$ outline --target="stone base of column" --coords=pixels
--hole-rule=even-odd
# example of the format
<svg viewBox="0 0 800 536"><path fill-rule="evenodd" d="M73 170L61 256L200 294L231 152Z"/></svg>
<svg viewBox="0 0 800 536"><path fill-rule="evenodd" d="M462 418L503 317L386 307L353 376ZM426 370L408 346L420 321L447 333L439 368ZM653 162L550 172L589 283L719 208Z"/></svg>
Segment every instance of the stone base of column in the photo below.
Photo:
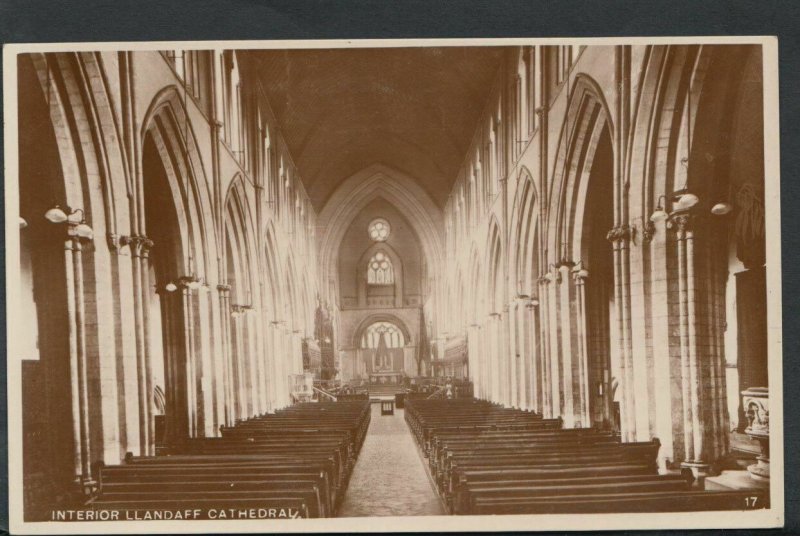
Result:
<svg viewBox="0 0 800 536"><path fill-rule="evenodd" d="M680 464L681 469L689 469L697 482L701 483L707 476L711 476L711 464L701 461L685 461Z"/></svg>
<svg viewBox="0 0 800 536"><path fill-rule="evenodd" d="M77 500L84 501L89 497L93 496L97 490L98 484L96 480L90 478L86 479L77 475L73 482L73 488L75 497Z"/></svg>
<svg viewBox="0 0 800 536"><path fill-rule="evenodd" d="M752 479L759 481L769 481L770 475L770 467L769 458L762 456L758 456L757 458L758 462L747 467L748 471Z"/></svg>

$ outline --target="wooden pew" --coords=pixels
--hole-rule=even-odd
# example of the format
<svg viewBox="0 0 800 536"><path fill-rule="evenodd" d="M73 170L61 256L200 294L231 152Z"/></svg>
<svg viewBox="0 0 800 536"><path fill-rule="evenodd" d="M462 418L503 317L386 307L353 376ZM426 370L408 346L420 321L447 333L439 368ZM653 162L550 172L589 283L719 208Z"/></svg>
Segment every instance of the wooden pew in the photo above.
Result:
<svg viewBox="0 0 800 536"><path fill-rule="evenodd" d="M411 398L406 403L406 420L420 446L428 457L431 473L452 514L589 513L640 511L694 511L767 507L770 499L765 491L715 492L692 489L692 475L658 475L656 459L660 445L657 439L638 443L622 443L617 435L606 431L587 429L563 430L560 419L544 419L535 413L505 408L477 400L418 400Z"/></svg>
<svg viewBox="0 0 800 536"><path fill-rule="evenodd" d="M663 512L709 511L728 510L745 510L769 507L769 493L765 490L750 490L746 491L674 491L642 493L613 493L597 496L570 495L550 497L530 497L502 498L488 497L476 499L470 513L476 515L505 514L601 513Z"/></svg>
<svg viewBox="0 0 800 536"><path fill-rule="evenodd" d="M371 413L368 400L348 402L299 404L273 414L260 416L221 429L222 437L190 439L170 447L169 455L153 457L126 457L124 465L100 467L98 494L89 501L89 508L140 511L184 508L231 509L244 508L290 508L301 517L325 517L334 516L369 425ZM214 514L209 510L205 516Z"/></svg>

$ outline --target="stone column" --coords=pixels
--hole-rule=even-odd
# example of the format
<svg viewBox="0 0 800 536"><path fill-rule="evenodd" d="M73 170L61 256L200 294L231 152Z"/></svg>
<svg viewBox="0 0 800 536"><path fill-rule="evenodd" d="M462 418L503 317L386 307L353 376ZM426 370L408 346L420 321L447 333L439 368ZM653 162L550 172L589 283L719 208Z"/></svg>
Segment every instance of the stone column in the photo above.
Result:
<svg viewBox="0 0 800 536"><path fill-rule="evenodd" d="M187 415L188 431L189 437L197 437L197 423L198 403L194 323L194 302L192 290L189 286L190 277L181 277L181 287L184 323L185 376L186 384L186 400L187 406L185 410Z"/></svg>
<svg viewBox="0 0 800 536"><path fill-rule="evenodd" d="M123 243L127 243L131 252L133 279L134 313L134 329L136 345L137 377L137 390L139 414L139 455L147 455L150 441L149 433L150 429L148 425L149 417L147 382L147 367L146 363L147 345L144 316L146 287L144 285L143 271L147 271L147 265L142 262L142 258L145 241L144 237L138 236L132 236L127 239L123 239Z"/></svg>
<svg viewBox="0 0 800 536"><path fill-rule="evenodd" d="M589 404L589 373L587 327L586 296L585 280L589 277L589 273L580 261L572 270L572 276L576 289L575 297L577 307L576 332L579 381L578 379L579 406L576 413L584 427L590 427L592 423Z"/></svg>
<svg viewBox="0 0 800 536"><path fill-rule="evenodd" d="M607 238L612 242L613 248L615 307L615 326L618 336L620 356L620 364L622 379L622 402L621 406L622 436L624 441L635 441L636 435L636 416L634 390L634 379L633 362L631 349L630 294L630 280L628 251L631 233L630 227L626 225L620 225L608 231Z"/></svg>
<svg viewBox="0 0 800 536"><path fill-rule="evenodd" d="M67 291L67 302L70 366L71 401L73 424L74 471L76 488L84 494L93 491L95 484L91 471L90 428L88 406L88 393L85 322L84 290L82 257L83 243L90 240L78 236L72 223L68 223L68 234L65 244L65 264Z"/></svg>
<svg viewBox="0 0 800 536"><path fill-rule="evenodd" d="M552 366L550 332L550 280L551 274L546 274L539 279L539 293L540 305L538 310L541 345L540 359L542 372L540 380L542 397L542 411L545 418L553 418L554 414L553 392L552 375Z"/></svg>
<svg viewBox="0 0 800 536"><path fill-rule="evenodd" d="M559 390L561 391L562 415L565 427L572 427L581 426L576 397L578 391L577 386L579 375L577 365L574 331L574 317L572 309L574 301L574 289L572 284L571 271L574 266L573 262L563 261L556 266L558 274L556 281L557 287L557 299L555 303L557 312L560 350L557 354L560 370L560 381Z"/></svg>
<svg viewBox="0 0 800 536"><path fill-rule="evenodd" d="M231 340L230 329L231 319L230 298L230 285L218 284L217 288L220 307L221 329L222 345L221 343L222 353L221 357L223 364L223 394L225 409L225 425L230 426L234 425L236 420L233 390L233 372L231 360Z"/></svg>
<svg viewBox="0 0 800 536"><path fill-rule="evenodd" d="M532 373L530 344L531 328L530 318L526 306L529 301L528 297L517 297L514 303L514 328L516 352L514 356L516 367L513 379L517 386L517 406L522 409L528 409L532 406L530 398Z"/></svg>
<svg viewBox="0 0 800 536"><path fill-rule="evenodd" d="M563 371L563 363L561 359L561 345L559 308L561 284L561 274L557 268L553 267L546 275L548 282L547 288L548 292L546 313L548 318L547 325L549 335L549 348L548 357L550 373L549 384L552 402L552 417L560 417L564 415L565 407L565 396L562 385Z"/></svg>
<svg viewBox="0 0 800 536"><path fill-rule="evenodd" d="M138 236L141 243L140 259L141 267L140 275L141 279L142 304L142 317L144 340L145 386L146 392L147 440L147 456L155 455L155 402L153 378L152 358L148 342L152 335L150 331L150 293L151 283L149 273L149 252L155 243L145 236Z"/></svg>
<svg viewBox="0 0 800 536"><path fill-rule="evenodd" d="M525 304L523 312L528 340L527 347L528 353L529 373L528 390L527 394L529 401L528 408L538 413L543 413L542 388L543 372L542 368L541 333L539 323L539 298L533 297Z"/></svg>
<svg viewBox="0 0 800 536"><path fill-rule="evenodd" d="M467 347L470 379L473 383L473 393L476 398L483 398L481 384L482 380L480 364L482 357L480 354L479 335L480 337L479 326L477 323L467 326ZM443 350L439 355L444 357Z"/></svg>
<svg viewBox="0 0 800 536"><path fill-rule="evenodd" d="M677 248L679 288L679 311L681 354L681 377L683 412L685 459L681 466L689 468L698 476L704 476L710 467L706 460L705 443L705 423L701 410L702 382L703 376L702 363L698 355L696 301L696 290L693 215L685 210L670 215L668 226L676 232L677 240L676 244Z"/></svg>

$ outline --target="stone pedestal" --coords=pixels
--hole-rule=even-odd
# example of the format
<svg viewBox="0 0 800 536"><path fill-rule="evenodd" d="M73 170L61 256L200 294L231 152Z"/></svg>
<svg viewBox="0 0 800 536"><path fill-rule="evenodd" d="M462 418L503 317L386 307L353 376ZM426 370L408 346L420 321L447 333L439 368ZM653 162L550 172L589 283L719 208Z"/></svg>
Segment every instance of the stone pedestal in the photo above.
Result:
<svg viewBox="0 0 800 536"><path fill-rule="evenodd" d="M744 410L748 423L745 433L751 438L759 442L762 454L757 457L758 462L748 467L751 477L756 480L769 480L769 393L767 387L752 387L742 392Z"/></svg>

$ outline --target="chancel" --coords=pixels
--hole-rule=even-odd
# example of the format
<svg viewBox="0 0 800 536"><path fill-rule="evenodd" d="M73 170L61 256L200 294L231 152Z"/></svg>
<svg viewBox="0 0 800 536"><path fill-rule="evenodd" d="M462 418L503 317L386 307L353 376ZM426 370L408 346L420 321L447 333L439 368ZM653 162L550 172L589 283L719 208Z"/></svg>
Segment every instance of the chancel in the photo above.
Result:
<svg viewBox="0 0 800 536"><path fill-rule="evenodd" d="M27 53L18 56L18 162L19 220L18 311L21 330L9 334L22 372L24 512L26 520L53 520L52 511L197 511L202 520L227 510L288 511L291 517L740 510L769 507L769 417L767 271L766 247L762 50L760 45L535 45L523 46L435 46L233 50L200 46L173 50Z"/></svg>

